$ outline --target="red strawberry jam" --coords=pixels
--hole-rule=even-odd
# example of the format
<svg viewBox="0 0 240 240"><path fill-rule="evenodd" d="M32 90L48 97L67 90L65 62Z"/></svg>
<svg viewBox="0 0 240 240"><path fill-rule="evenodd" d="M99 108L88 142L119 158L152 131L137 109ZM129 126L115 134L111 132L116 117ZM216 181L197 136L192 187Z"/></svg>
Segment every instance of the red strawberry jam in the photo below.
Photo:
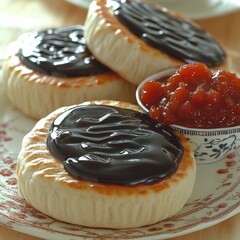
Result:
<svg viewBox="0 0 240 240"><path fill-rule="evenodd" d="M157 121L165 125L175 124L187 127L198 128L215 128L230 127L240 125L240 80L234 73L230 73L224 70L211 71L205 64L199 63L193 63L182 66L173 75L166 79L166 78L149 81L142 88L140 96L142 102L149 110L150 116Z"/></svg>

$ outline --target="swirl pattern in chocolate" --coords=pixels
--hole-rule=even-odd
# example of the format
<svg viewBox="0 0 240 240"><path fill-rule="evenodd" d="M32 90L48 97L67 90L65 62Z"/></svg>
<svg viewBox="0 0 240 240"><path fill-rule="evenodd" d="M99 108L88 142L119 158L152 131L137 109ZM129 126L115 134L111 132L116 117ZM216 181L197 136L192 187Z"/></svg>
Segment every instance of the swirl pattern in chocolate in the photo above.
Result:
<svg viewBox="0 0 240 240"><path fill-rule="evenodd" d="M63 27L41 31L30 34L22 44L19 50L19 57L22 63L31 69L49 75L68 77L89 76L109 72L110 70L95 59L95 57L91 54L86 45L83 35L83 28L80 24L75 26Z"/></svg>
<svg viewBox="0 0 240 240"><path fill-rule="evenodd" d="M47 139L47 146L52 155L58 159L62 160L65 168L71 175L77 178L102 183L124 185L131 185L151 183L162 180L176 171L183 152L182 144L171 128L166 127L162 127L151 119L148 115L135 111L111 106L95 105L89 105L87 106L78 106L70 109L58 116L51 125Z"/></svg>
<svg viewBox="0 0 240 240"><path fill-rule="evenodd" d="M187 63L198 62L204 63L210 67L218 66L224 62L225 58L225 53L221 47L207 32L191 23L171 14L165 8L156 8L154 5L139 1L123 0L112 0L108 3L117 19L134 34L146 43L151 46L175 58Z"/></svg>

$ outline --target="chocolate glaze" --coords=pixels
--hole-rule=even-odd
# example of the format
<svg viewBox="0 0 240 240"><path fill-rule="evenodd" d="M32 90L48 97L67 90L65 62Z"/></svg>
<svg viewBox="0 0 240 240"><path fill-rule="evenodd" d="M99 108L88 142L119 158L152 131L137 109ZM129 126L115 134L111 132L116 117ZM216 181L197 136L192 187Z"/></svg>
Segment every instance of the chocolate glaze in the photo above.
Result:
<svg viewBox="0 0 240 240"><path fill-rule="evenodd" d="M111 71L106 67L98 62L88 49L83 38L83 28L80 24L75 26L63 27L36 32L31 34L23 43L19 51L19 58L26 66L34 70L45 74L58 76L69 77L85 76L94 75Z"/></svg>
<svg viewBox="0 0 240 240"><path fill-rule="evenodd" d="M104 183L124 185L134 185L144 183L151 183L162 180L176 171L183 152L183 148L180 141L171 128L167 127L162 127L151 119L148 115L131 110L109 106L97 105L91 105L87 106L78 106L66 111L56 118L50 128L47 140L47 145L49 150L53 156L63 161L65 169L73 176L77 178L87 180Z"/></svg>
<svg viewBox="0 0 240 240"><path fill-rule="evenodd" d="M118 20L134 34L140 38L146 43L155 48L175 58L187 63L196 62L201 62L211 67L217 66L223 63L225 59L225 53L218 43L212 39L212 37L205 31L193 25L193 24L178 17L173 16L163 9L157 8L153 5L142 2L127 0L112 0L108 2Z"/></svg>

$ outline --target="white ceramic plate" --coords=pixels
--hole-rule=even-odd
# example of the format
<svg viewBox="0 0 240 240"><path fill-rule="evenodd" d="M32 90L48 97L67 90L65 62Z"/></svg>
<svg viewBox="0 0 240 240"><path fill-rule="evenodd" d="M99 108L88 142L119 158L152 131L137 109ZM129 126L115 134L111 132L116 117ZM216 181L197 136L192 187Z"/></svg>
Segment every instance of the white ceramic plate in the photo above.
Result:
<svg viewBox="0 0 240 240"><path fill-rule="evenodd" d="M54 220L41 213L29 206L23 198L18 193L15 171L16 167L16 159L21 146L21 142L24 135L34 126L36 122L24 116L11 106L8 101L0 80L0 224L4 225L12 229L35 236L47 239L55 240L104 239L144 239L148 240L155 239L164 239L182 235L206 228L223 221L240 212L240 153L233 154L227 158L221 161L206 165L198 165L196 185L192 196L182 210L175 216L169 219L150 226L139 228L120 230L112 230L88 228L69 224Z"/></svg>
<svg viewBox="0 0 240 240"><path fill-rule="evenodd" d="M194 19L200 19L213 17L222 15L238 10L240 7L240 1L238 0L194 0L196 1L190 0L150 0L157 3L170 9L176 10L177 11L181 13L187 17ZM90 4L91 0L66 0L69 2L73 4L81 7L88 8L89 4Z"/></svg>
<svg viewBox="0 0 240 240"><path fill-rule="evenodd" d="M194 19L204 19L218 16L226 14L237 10L240 9L240 1L238 0L200 0L196 1L190 0L153 0L151 1L156 2L170 9L176 10L180 13L181 13L187 17Z"/></svg>

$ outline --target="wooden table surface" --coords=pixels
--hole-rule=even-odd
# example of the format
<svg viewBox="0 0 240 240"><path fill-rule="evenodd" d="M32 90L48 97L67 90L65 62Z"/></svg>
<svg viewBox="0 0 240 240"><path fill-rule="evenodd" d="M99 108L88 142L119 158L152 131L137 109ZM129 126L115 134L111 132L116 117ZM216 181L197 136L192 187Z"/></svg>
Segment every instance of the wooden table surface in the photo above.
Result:
<svg viewBox="0 0 240 240"><path fill-rule="evenodd" d="M0 0L0 57L9 42L13 40L20 34L29 30L34 30L48 27L69 25L83 23L86 15L86 10L75 6L65 1L61 0ZM240 10L226 15L203 20L196 21L205 29L215 36L216 39L223 45L228 48L240 53ZM181 237L173 238L176 240L240 240L240 214L239 214L223 222L209 228L190 234ZM0 226L0 240L35 240L40 239L22 233L16 232L3 226Z"/></svg>

